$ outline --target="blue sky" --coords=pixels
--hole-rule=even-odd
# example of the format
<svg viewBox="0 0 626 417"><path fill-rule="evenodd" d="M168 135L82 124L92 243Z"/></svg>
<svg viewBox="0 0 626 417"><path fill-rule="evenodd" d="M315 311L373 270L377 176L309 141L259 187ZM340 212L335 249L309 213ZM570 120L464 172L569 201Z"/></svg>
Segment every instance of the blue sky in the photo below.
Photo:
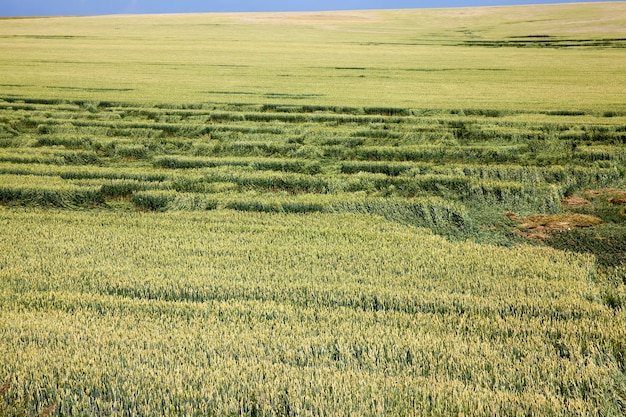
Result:
<svg viewBox="0 0 626 417"><path fill-rule="evenodd" d="M0 16L92 15L130 13L167 13L212 12L267 11L307 11L330 10L372 9L446 7L460 7L552 3L559 2L558 0L415 0L307 0L298 1L278 0L257 1L249 0L0 0ZM589 1L590 0L573 0L560 2L573 3Z"/></svg>

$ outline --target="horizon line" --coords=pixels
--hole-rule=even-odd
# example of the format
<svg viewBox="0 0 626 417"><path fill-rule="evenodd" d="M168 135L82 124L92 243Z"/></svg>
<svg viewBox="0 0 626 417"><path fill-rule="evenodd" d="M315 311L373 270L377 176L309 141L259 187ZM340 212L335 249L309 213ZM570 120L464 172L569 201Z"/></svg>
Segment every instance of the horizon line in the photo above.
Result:
<svg viewBox="0 0 626 417"><path fill-rule="evenodd" d="M366 8L360 9L356 8L334 9L289 10L253 11L199 11L195 12L191 11L171 12L130 12L90 14L28 15L4 15L0 13L0 20L23 19L67 18L84 17L130 16L187 15L210 14L261 14L284 13L322 13L345 12L386 11L417 10L465 9L492 8L515 7L551 6L572 5L600 4L605 3L623 3L623 0L605 0L601 1L558 1L547 3L533 3L511 4L489 5L462 6L424 7L374 8Z"/></svg>

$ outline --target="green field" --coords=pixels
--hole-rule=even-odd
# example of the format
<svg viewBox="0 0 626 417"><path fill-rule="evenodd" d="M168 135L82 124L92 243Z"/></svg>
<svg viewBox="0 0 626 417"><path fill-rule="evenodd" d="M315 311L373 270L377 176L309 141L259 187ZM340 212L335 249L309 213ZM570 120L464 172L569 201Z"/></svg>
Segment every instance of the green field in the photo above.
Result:
<svg viewBox="0 0 626 417"><path fill-rule="evenodd" d="M623 416L626 409L626 2L544 6L317 13L127 16L0 19L0 276L0 415L433 416Z"/></svg>

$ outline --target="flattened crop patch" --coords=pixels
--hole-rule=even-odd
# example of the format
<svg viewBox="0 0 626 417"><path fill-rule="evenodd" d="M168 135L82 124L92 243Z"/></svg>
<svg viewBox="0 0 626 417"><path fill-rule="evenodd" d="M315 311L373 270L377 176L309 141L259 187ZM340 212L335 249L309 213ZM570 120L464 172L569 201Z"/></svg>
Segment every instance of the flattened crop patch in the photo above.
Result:
<svg viewBox="0 0 626 417"><path fill-rule="evenodd" d="M535 240L545 240L549 238L556 232L560 232L570 230L576 228L592 227L603 223L603 221L597 217L591 215L574 213L572 214L538 214L520 218L514 213L508 211L505 215L519 224L517 226L514 232L524 237Z"/></svg>

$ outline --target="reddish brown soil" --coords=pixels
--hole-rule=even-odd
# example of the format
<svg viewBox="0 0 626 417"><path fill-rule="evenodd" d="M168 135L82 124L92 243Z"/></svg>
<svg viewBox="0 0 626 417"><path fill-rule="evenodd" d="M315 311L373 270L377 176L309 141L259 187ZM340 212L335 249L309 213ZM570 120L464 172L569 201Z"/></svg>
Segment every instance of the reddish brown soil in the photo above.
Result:
<svg viewBox="0 0 626 417"><path fill-rule="evenodd" d="M575 208L579 207L588 206L590 203L590 201L584 198L571 196L572 197L567 197L562 200L561 201L562 205L567 208Z"/></svg>
<svg viewBox="0 0 626 417"><path fill-rule="evenodd" d="M511 212L505 212L506 216L519 223L514 232L529 239L540 240L545 240L555 233L581 227L591 227L602 223L602 220L594 216L574 213L553 215L549 214L541 214L533 215L522 218Z"/></svg>
<svg viewBox="0 0 626 417"><path fill-rule="evenodd" d="M612 197L608 199L609 202L615 205L626 205L626 194L623 194L623 195Z"/></svg>

